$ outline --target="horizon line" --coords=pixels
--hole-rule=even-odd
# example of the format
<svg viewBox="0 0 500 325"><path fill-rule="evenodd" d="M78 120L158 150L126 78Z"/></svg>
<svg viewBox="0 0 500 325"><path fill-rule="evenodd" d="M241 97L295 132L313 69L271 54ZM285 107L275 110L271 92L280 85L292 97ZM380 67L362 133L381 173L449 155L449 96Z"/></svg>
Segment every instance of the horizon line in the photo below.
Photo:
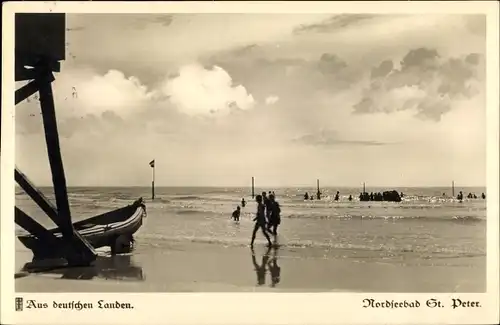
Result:
<svg viewBox="0 0 500 325"><path fill-rule="evenodd" d="M155 188L251 188L251 186L223 185L207 186L209 185L155 185ZM452 185L412 185L408 186L402 185L395 186L385 185L372 185L364 187L368 188L433 188L452 188ZM92 188L122 188L126 187L131 188L151 188L151 185L68 185L67 188L89 187ZM271 188L317 188L316 186L310 185L281 185L277 186L269 185L265 185L261 186L255 186L254 189ZM335 186L331 185L326 185L319 188L362 188L363 185L356 186L350 185L339 185ZM487 185L465 185L457 186L455 183L455 189L460 188L487 188ZM51 185L38 185L35 187L54 187ZM16 182L15 186L20 187Z"/></svg>

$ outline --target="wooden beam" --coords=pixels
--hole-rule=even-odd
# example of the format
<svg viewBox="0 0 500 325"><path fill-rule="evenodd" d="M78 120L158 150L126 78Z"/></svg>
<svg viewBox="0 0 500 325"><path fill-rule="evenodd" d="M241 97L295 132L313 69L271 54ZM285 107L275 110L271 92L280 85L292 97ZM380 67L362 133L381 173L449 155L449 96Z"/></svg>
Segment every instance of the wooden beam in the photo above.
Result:
<svg viewBox="0 0 500 325"><path fill-rule="evenodd" d="M56 225L60 226L60 222L58 214L57 209L34 185L27 177L25 174L23 174L16 166L15 171L15 180L19 185L28 195L45 213Z"/></svg>
<svg viewBox="0 0 500 325"><path fill-rule="evenodd" d="M38 238L39 240L44 241L48 244L58 246L61 244L61 240L59 238L55 237L53 233L48 230L29 216L23 211L17 207L15 207L15 222L20 226L31 234Z"/></svg>
<svg viewBox="0 0 500 325"><path fill-rule="evenodd" d="M36 81L32 81L20 88L15 91L15 105L16 105L23 101L38 91L38 85Z"/></svg>

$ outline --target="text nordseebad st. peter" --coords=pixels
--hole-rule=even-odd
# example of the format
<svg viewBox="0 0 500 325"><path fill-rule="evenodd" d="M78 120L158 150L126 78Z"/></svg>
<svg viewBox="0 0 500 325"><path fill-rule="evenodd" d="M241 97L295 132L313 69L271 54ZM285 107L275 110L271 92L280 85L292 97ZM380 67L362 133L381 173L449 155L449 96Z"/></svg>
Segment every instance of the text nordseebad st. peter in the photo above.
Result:
<svg viewBox="0 0 500 325"><path fill-rule="evenodd" d="M129 303L127 303L116 301L97 300L97 303L76 301L63 302L53 301L52 303L42 302L38 302L35 300L26 300L26 309L45 309L49 308L56 309L77 310L92 309L131 309L135 308Z"/></svg>
<svg viewBox="0 0 500 325"><path fill-rule="evenodd" d="M429 299L422 303L417 300L405 300L401 301L391 300L378 300L366 298L362 300L363 308L387 308L391 309L402 308L418 308L422 306L429 308L437 308L452 307L453 309L460 308L473 308L482 307L478 301L469 301L456 298L453 298L449 304L446 304L435 298Z"/></svg>

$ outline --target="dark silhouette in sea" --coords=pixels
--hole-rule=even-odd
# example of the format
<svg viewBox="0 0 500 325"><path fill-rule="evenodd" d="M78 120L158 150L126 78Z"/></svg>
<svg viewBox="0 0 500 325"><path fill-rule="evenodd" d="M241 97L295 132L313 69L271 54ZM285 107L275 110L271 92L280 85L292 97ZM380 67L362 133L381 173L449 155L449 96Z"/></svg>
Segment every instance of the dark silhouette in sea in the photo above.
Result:
<svg viewBox="0 0 500 325"><path fill-rule="evenodd" d="M267 232L266 231L266 224L265 207L263 203L262 202L263 199L261 195L257 195L256 197L257 207L256 217L252 220L256 222L255 223L252 235L251 244L251 246L253 246L257 231L261 229L263 234L266 238L268 242L268 245L271 246L272 244L269 236Z"/></svg>
<svg viewBox="0 0 500 325"><path fill-rule="evenodd" d="M483 198L481 199L486 199L486 197L485 193L482 193L481 197Z"/></svg>
<svg viewBox="0 0 500 325"><path fill-rule="evenodd" d="M251 249L252 261L257 277L257 285L260 286L264 285L265 283L266 267L268 263L270 255L271 247L269 247L266 252L262 257L261 264L259 265L256 258L254 249L252 247Z"/></svg>
<svg viewBox="0 0 500 325"><path fill-rule="evenodd" d="M246 202L244 198L242 198L241 202L241 206L244 208L246 206Z"/></svg>
<svg viewBox="0 0 500 325"><path fill-rule="evenodd" d="M239 221L240 216L241 212L240 206L237 206L236 210L233 211L231 218L235 220L233 221Z"/></svg>
<svg viewBox="0 0 500 325"><path fill-rule="evenodd" d="M381 193L379 192L375 193L371 192L369 195L367 192L362 193L361 192L359 197L360 201L377 201L396 202L400 202L402 201L401 196L397 191L393 190L391 191L385 191Z"/></svg>
<svg viewBox="0 0 500 325"><path fill-rule="evenodd" d="M309 200L309 195L307 191L304 195L304 200Z"/></svg>
<svg viewBox="0 0 500 325"><path fill-rule="evenodd" d="M339 191L337 191L334 199L335 201L339 201Z"/></svg>
<svg viewBox="0 0 500 325"><path fill-rule="evenodd" d="M461 190L457 196L457 201L458 199L460 203L461 202L463 201L463 193Z"/></svg>
<svg viewBox="0 0 500 325"><path fill-rule="evenodd" d="M352 194L351 196L350 194L348 200L351 201L353 200Z"/></svg>

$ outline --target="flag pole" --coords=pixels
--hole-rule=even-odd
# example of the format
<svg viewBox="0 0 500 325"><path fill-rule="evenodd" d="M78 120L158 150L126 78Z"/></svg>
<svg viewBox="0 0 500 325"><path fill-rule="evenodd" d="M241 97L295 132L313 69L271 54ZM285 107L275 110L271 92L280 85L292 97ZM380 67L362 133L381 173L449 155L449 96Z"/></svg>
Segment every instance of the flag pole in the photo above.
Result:
<svg viewBox="0 0 500 325"><path fill-rule="evenodd" d="M154 200L155 196L155 160L152 161L152 167L151 165L152 169L152 200Z"/></svg>

